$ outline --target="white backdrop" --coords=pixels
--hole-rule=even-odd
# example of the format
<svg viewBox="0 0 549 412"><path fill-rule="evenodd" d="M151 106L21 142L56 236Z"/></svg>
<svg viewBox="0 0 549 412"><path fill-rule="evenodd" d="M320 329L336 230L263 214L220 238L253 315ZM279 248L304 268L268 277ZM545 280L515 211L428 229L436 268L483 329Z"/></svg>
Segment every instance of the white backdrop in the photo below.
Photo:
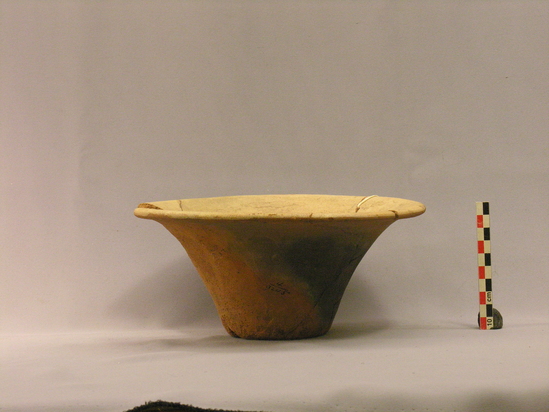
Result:
<svg viewBox="0 0 549 412"><path fill-rule="evenodd" d="M335 322L377 319L417 322L433 320L474 323L476 319L475 200L491 201L495 306L509 319L548 319L549 145L549 6L546 2L234 1L0 1L1 67L0 306L2 331L46 331L88 329L182 327L191 323L218 322L208 296L181 246L159 225L133 217L133 207L144 201L242 194L312 193L395 196L421 201L428 207L424 216L394 224L367 254L350 283Z"/></svg>

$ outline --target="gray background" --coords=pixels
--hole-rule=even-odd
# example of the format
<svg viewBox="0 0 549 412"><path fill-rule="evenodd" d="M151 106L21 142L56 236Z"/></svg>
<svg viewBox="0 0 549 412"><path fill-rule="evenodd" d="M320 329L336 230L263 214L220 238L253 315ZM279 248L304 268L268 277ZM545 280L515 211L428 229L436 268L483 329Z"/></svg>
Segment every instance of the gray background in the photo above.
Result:
<svg viewBox="0 0 549 412"><path fill-rule="evenodd" d="M50 1L0 0L0 409L12 412L120 412L150 400L162 399L213 408L283 412L449 411L484 412L547 411L549 380L548 217L549 205L549 1ZM300 193L393 196L424 202L428 210L423 216L394 223L373 245L350 282L331 332L321 338L284 342L246 341L225 334L207 292L179 243L159 223L135 219L132 211L140 202L195 197L278 193ZM475 201L491 202L495 307L504 314L504 328L495 332L476 328L477 296Z"/></svg>
<svg viewBox="0 0 549 412"><path fill-rule="evenodd" d="M347 290L336 322L390 322L475 324L477 311L475 200L491 201L495 305L510 322L549 320L547 272L549 116L549 3L541 1L362 1L0 1L0 139L0 251L0 326L3 332L31 332L147 328L184 328L189 325L219 325L212 303L182 248L160 225L133 217L133 207L144 201L243 194L306 193L395 196L420 201L428 207L424 216L397 222L383 234L361 263Z"/></svg>

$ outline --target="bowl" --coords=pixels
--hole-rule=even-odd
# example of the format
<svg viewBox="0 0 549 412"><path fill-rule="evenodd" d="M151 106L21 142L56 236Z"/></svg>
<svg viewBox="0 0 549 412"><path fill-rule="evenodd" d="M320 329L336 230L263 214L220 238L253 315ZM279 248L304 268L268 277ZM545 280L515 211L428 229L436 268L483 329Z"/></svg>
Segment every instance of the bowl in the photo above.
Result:
<svg viewBox="0 0 549 412"><path fill-rule="evenodd" d="M174 200L142 203L133 211L136 217L158 221L182 244L205 284L215 304L222 323L229 334L235 337L250 339L289 340L315 337L325 334L330 328L349 280L362 258L381 233L395 221L420 215L425 211L425 206L418 202L404 199L376 196L294 195L248 195Z"/></svg>

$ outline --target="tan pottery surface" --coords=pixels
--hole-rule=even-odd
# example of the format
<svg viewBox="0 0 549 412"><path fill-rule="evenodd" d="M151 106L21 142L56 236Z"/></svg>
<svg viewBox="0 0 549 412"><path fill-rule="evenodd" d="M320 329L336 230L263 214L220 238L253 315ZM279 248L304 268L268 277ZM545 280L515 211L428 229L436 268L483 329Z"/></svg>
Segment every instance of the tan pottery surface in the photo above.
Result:
<svg viewBox="0 0 549 412"><path fill-rule="evenodd" d="M211 198L187 199L142 203L134 212L137 217L158 221L180 241L197 269L213 299L224 327L232 336L250 339L297 339L323 335L329 330L348 282L361 259L380 234L396 220L421 215L426 209L421 203L403 199L375 196L285 195L250 195Z"/></svg>

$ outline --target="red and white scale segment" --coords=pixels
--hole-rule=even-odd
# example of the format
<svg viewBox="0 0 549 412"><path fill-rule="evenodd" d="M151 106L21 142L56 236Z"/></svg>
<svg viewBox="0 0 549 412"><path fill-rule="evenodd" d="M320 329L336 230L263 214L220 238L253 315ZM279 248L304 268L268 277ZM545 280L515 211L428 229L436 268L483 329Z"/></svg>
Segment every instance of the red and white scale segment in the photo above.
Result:
<svg viewBox="0 0 549 412"><path fill-rule="evenodd" d="M479 316L479 325L480 329L492 329L494 325L492 294L492 279L491 256L490 231L489 202L476 202L477 226L478 269L479 295L479 303L480 307Z"/></svg>

